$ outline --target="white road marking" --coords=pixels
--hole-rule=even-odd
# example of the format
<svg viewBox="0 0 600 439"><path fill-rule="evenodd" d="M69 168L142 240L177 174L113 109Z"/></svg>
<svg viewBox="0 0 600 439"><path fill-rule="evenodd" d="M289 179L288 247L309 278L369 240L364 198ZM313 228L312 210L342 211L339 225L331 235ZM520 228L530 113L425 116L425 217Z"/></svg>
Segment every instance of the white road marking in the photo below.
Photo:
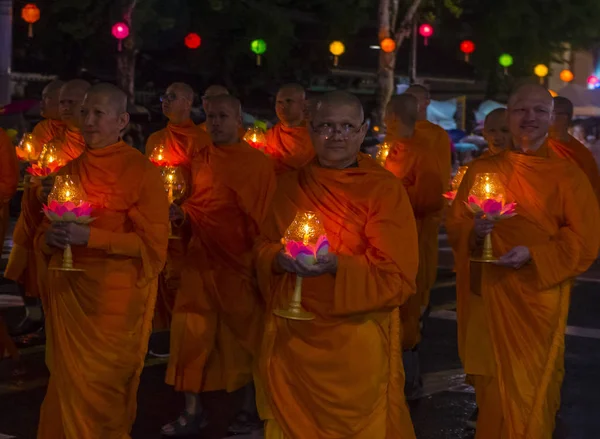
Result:
<svg viewBox="0 0 600 439"><path fill-rule="evenodd" d="M17 437L15 436L5 435L5 434L0 433L0 439L14 439Z"/></svg>

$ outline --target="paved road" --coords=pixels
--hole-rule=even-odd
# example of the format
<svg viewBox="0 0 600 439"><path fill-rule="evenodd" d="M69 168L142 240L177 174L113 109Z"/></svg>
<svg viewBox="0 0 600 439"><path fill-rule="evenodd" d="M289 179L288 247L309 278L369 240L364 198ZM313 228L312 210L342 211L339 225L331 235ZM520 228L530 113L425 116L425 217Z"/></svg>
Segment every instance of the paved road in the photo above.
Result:
<svg viewBox="0 0 600 439"><path fill-rule="evenodd" d="M464 377L457 354L456 335L454 278L451 271L452 260L445 236L440 234L440 267L437 287L432 294L433 312L426 322L424 337L421 349L423 371L425 375L425 395L410 406L418 439L461 439L473 437L473 431L464 425L474 406L474 396L471 388L463 384ZM597 291L600 286L600 266L595 266L578 281L573 294L567 339L566 364L566 376L560 413L561 427L560 439L594 439L599 437L600 423L600 380L597 375L600 368L600 302L597 298ZM47 372L43 361L44 347L38 346L24 350L24 358L27 374L17 381L10 377L8 364L0 361L0 439L13 436L20 439L34 439L39 409L43 397L47 380ZM165 369L164 359L148 359L140 384L138 416L133 432L133 439L158 438L161 425L174 419L182 408L182 400L163 381ZM16 292L13 284L0 284L0 305L15 302L14 296L5 296ZM168 333L153 334L151 347L164 348L168 342ZM18 308L11 308L5 312L10 323L18 320L22 311ZM260 431L246 439L262 437Z"/></svg>

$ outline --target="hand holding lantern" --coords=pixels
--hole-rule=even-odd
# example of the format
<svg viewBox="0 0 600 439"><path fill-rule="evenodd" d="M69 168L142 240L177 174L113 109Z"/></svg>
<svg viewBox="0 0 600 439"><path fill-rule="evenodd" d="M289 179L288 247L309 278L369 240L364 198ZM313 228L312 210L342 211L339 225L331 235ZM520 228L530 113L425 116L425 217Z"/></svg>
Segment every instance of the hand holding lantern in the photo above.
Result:
<svg viewBox="0 0 600 439"><path fill-rule="evenodd" d="M266 138L264 130L262 128L255 126L251 126L246 132L243 138L243 140L249 144L254 148L259 150L265 152L266 144Z"/></svg>
<svg viewBox="0 0 600 439"><path fill-rule="evenodd" d="M39 147L39 143L36 138L32 133L25 133L22 138L19 144L16 148L16 154L19 160L29 162L37 160L40 154Z"/></svg>
<svg viewBox="0 0 600 439"><path fill-rule="evenodd" d="M168 196L169 204L170 205L177 201L181 200L185 197L186 191L186 184L185 179L181 170L179 167L171 166L166 166L161 169L165 190ZM170 227L169 234L169 239L180 239L180 237L173 235Z"/></svg>
<svg viewBox="0 0 600 439"><path fill-rule="evenodd" d="M474 214L479 215L488 220L495 221L512 217L516 215L515 211L516 203L505 204L505 190L496 173L483 173L476 175L475 181L470 191L467 205ZM480 257L471 258L471 261L488 263L497 261L492 252L491 233L485 235L483 247L482 256Z"/></svg>
<svg viewBox="0 0 600 439"><path fill-rule="evenodd" d="M44 205L44 213L52 223L75 223L81 225L86 225L90 223L95 219L91 217L92 206L85 201L86 197L78 177L74 175L64 175L56 177L54 186L48 197L48 205ZM51 267L50 270L69 271L85 271L82 269L74 268L71 247L68 242L64 249L62 266L58 267Z"/></svg>
<svg viewBox="0 0 600 439"><path fill-rule="evenodd" d="M460 166L455 175L451 181L451 190L443 194L443 197L449 200L449 204L452 204L456 196L461 183L468 168L468 166Z"/></svg>
<svg viewBox="0 0 600 439"><path fill-rule="evenodd" d="M318 258L327 254L329 250L329 244L322 224L314 212L299 212L296 216L291 224L286 231L283 241L285 245L285 254L289 257L306 265L315 265ZM294 292L287 309L278 309L274 311L274 314L280 317L296 320L312 320L315 316L311 313L304 310L301 304L301 297L302 277L297 274Z"/></svg>

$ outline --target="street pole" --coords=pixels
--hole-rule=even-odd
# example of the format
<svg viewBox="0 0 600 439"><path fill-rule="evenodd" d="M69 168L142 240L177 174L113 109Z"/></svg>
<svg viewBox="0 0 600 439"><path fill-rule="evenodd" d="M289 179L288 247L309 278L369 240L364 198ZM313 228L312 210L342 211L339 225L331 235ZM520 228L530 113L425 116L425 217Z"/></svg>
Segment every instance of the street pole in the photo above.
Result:
<svg viewBox="0 0 600 439"><path fill-rule="evenodd" d="M10 103L10 79L12 55L12 12L13 0L0 0L0 107Z"/></svg>
<svg viewBox="0 0 600 439"><path fill-rule="evenodd" d="M417 79L417 50L418 46L417 29L417 21L416 16L413 20L413 26L411 46L410 61L410 84L415 84Z"/></svg>

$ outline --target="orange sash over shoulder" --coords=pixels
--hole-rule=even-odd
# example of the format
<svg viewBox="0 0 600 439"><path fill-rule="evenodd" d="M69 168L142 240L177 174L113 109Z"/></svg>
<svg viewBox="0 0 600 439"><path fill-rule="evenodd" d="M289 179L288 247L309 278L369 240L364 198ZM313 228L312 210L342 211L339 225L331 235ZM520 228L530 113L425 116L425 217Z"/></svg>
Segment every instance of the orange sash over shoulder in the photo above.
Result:
<svg viewBox="0 0 600 439"><path fill-rule="evenodd" d="M40 149L37 153L41 152L41 147L48 142L56 138L61 137L66 129L67 129L65 123L59 120L49 119L45 119L36 124L32 132L36 139L38 143Z"/></svg>
<svg viewBox="0 0 600 439"><path fill-rule="evenodd" d="M168 203L159 172L140 152L121 141L102 149L89 149L79 158L69 163L61 172L78 176L92 206L94 220L87 246L73 246L74 265L86 271L80 273L48 271L48 294L43 297L45 302L47 343L46 361L50 372L50 380L41 413L37 439L76 438L81 439L128 438L136 413L137 390L148 344L157 288L157 279L166 259L168 228ZM62 251L47 247L44 240L44 230L50 225L44 219L44 226L36 238L36 246L51 256L50 266L62 264Z"/></svg>
<svg viewBox="0 0 600 439"><path fill-rule="evenodd" d="M256 244L258 282L266 304L265 331L260 360L260 378L265 389L264 400L259 408L262 417L267 420L267 438L276 437L275 432L286 438L347 438L362 439L385 438L415 438L404 396L404 373L401 360L399 308L414 292L418 261L417 236L413 214L406 192L398 180L369 157L360 154L357 167L340 170L322 168L315 162L297 171L280 176L272 213L264 224L260 241ZM311 321L288 320L273 315L274 309L287 306L295 285L295 275L273 273L274 258L282 249L280 241L298 211L315 211L322 220L333 252L338 256L337 274L303 279L303 306L317 317Z"/></svg>
<svg viewBox="0 0 600 439"><path fill-rule="evenodd" d="M315 156L315 152L306 125L295 127L285 127L283 124L279 123L268 130L266 137L267 147L265 151L275 162L275 170L277 174L301 168L310 162Z"/></svg>

